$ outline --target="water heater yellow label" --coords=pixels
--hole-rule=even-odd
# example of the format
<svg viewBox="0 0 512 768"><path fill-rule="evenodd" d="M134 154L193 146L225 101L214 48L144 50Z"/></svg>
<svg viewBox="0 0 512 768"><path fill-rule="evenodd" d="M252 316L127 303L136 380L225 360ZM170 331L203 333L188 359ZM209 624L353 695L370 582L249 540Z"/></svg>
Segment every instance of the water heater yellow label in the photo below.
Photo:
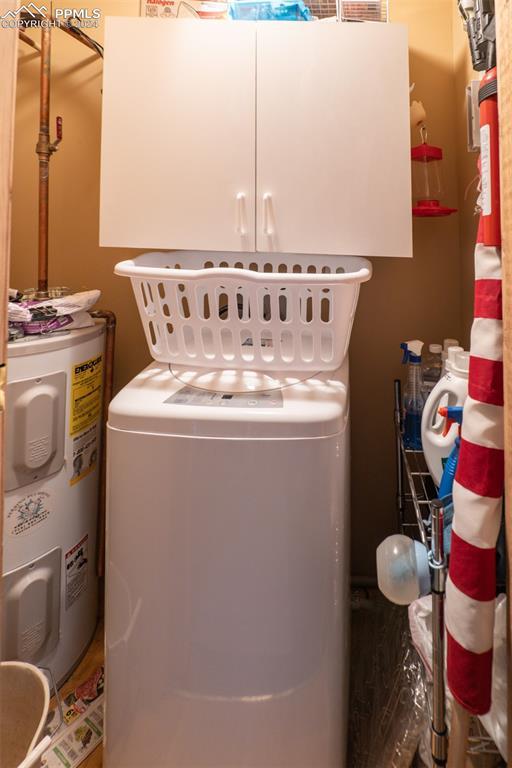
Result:
<svg viewBox="0 0 512 768"><path fill-rule="evenodd" d="M97 421L101 413L102 393L103 359L100 355L73 366L71 378L70 436L72 436L84 430Z"/></svg>

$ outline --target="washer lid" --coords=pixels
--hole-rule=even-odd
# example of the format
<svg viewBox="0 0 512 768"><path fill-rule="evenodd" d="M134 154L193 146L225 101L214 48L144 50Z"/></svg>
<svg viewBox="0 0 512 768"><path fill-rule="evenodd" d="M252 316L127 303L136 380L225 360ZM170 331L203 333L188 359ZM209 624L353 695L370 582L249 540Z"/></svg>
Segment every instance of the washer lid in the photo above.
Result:
<svg viewBox="0 0 512 768"><path fill-rule="evenodd" d="M268 372L262 371L218 369L211 370L197 367L176 366L170 365L169 369L175 378L185 385L210 392L235 393L256 393L283 389L315 377L319 375L309 371L293 372Z"/></svg>
<svg viewBox="0 0 512 768"><path fill-rule="evenodd" d="M342 432L345 428L348 416L348 362L337 372L320 373L301 380L299 375L239 371L230 379L225 372L211 372L186 369L170 371L166 364L153 363L130 382L111 402L109 412L109 426L117 429L138 432L202 437L253 438L302 438L323 437ZM221 383L224 389L216 389Z"/></svg>

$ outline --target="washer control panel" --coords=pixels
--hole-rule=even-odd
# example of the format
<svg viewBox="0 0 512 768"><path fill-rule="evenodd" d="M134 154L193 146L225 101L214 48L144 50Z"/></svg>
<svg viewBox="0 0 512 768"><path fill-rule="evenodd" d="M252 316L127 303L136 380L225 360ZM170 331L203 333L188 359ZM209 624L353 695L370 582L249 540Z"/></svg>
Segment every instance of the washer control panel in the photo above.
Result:
<svg viewBox="0 0 512 768"><path fill-rule="evenodd" d="M240 408L283 408L283 403L282 391L278 390L265 391L261 392L229 393L216 392L203 390L188 386L185 386L164 401L166 404L181 405L206 406Z"/></svg>

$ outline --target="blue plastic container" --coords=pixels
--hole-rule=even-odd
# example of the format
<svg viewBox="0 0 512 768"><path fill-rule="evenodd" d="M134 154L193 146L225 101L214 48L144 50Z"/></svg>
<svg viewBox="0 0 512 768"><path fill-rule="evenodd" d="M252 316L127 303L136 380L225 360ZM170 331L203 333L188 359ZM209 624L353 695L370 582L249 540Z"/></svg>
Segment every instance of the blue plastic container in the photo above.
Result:
<svg viewBox="0 0 512 768"><path fill-rule="evenodd" d="M286 2L275 0L239 0L230 3L228 12L231 19L238 20L245 20L308 21L313 19L310 10L301 0Z"/></svg>
<svg viewBox="0 0 512 768"><path fill-rule="evenodd" d="M402 363L408 366L406 383L403 398L403 441L406 449L421 450L421 421L424 404L424 397L422 379L421 352L424 343L418 340L414 340L400 344L404 353Z"/></svg>

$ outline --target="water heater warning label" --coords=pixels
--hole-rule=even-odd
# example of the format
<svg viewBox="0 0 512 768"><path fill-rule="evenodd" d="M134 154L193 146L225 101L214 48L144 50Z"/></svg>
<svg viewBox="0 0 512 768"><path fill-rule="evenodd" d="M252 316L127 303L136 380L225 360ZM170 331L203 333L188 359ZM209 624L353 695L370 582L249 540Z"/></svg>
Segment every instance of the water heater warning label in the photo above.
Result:
<svg viewBox="0 0 512 768"><path fill-rule="evenodd" d="M96 468L98 457L98 424L94 423L93 425L81 433L73 437L72 448L72 467L73 471L72 476L69 482L71 486L74 485L89 475Z"/></svg>
<svg viewBox="0 0 512 768"><path fill-rule="evenodd" d="M65 554L66 588L65 603L66 611L77 600L87 587L88 559L88 535L85 535L72 549Z"/></svg>
<svg viewBox="0 0 512 768"><path fill-rule="evenodd" d="M74 435L85 430L99 419L101 408L102 375L103 365L102 355L95 357L73 366L71 380L70 436Z"/></svg>

